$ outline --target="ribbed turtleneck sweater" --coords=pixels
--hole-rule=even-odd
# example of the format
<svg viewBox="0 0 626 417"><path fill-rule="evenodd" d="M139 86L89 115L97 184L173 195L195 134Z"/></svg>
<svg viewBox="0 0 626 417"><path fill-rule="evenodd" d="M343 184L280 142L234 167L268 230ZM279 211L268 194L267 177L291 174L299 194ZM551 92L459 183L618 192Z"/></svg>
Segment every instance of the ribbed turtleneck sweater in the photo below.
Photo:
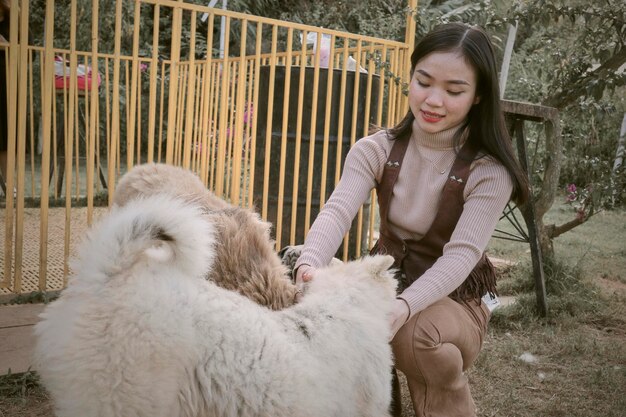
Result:
<svg viewBox="0 0 626 417"><path fill-rule="evenodd" d="M466 278L479 260L511 195L512 184L508 171L493 157L483 156L472 163L469 178L464 191L464 205L463 212L449 242L444 246L442 255L429 270L397 297L407 301L411 316L454 291ZM433 134L425 132L414 123L412 135L390 202L388 219L389 227L402 239L420 239L429 229L437 212L441 193L456 155L453 143L456 128ZM295 266L308 265L317 268L327 265L335 254L360 206L367 200L371 191L382 179L383 170L393 143L384 129L356 142L348 153L341 178L331 196L317 217L307 235L301 255Z"/></svg>

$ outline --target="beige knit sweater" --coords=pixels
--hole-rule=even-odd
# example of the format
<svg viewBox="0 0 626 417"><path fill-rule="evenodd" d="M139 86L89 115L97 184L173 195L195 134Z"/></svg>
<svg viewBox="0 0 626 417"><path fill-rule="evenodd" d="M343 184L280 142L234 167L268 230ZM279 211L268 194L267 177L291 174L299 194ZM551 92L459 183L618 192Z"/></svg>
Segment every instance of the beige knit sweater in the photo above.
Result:
<svg viewBox="0 0 626 417"><path fill-rule="evenodd" d="M443 254L434 265L400 295L409 305L411 316L449 294L461 284L477 263L491 236L502 212L511 195L512 185L510 177L504 167L492 157L487 156L477 160L472 164L469 178L464 191L465 204L463 212L449 242L443 249ZM420 239L428 230L436 214L440 195L455 157L453 138L456 128L434 134L424 132L414 123L412 136L391 198L389 210L389 227L401 238ZM302 252L296 266L307 265L317 268L328 264L333 257L359 208L369 196L371 191L382 178L384 166L393 143L387 137L386 131L382 130L356 142L347 155L341 180L313 224L306 238Z"/></svg>

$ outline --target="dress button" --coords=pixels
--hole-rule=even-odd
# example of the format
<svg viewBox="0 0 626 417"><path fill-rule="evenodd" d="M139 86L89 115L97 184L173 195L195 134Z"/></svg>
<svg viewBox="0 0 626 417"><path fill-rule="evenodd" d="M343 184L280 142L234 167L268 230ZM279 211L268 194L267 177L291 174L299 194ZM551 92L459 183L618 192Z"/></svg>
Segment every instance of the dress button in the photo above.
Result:
<svg viewBox="0 0 626 417"><path fill-rule="evenodd" d="M443 171L440 171L440 174L445 174L445 170L441 170Z"/></svg>

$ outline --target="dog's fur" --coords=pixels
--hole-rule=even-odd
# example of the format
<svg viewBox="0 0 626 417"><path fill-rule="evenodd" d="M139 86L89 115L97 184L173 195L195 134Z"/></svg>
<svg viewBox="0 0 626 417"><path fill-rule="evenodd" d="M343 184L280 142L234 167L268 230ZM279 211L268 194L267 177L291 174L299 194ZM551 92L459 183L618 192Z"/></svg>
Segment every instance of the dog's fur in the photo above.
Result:
<svg viewBox="0 0 626 417"><path fill-rule="evenodd" d="M208 219L215 225L216 233L215 262L208 278L220 286L227 289L237 291L258 303L276 310L292 305L298 288L289 279L289 271L274 250L274 243L270 237L270 224L262 220L259 215L251 210L233 205L218 197L206 188L198 176L188 170L182 168L164 164L144 164L134 168L122 177L114 194L114 204L122 206L138 198L159 194L164 194L180 198L190 204L201 207L205 212Z"/></svg>
<svg viewBox="0 0 626 417"><path fill-rule="evenodd" d="M373 417L388 416L392 356L388 342L389 330L386 316L392 309L396 283L388 269L394 260L388 256L378 256L319 270L302 302L281 311L271 311L234 292L225 290L204 278L215 260L213 253L217 245L212 224L198 209L175 198L161 195L129 202L124 208L115 207L90 233L72 266L74 272L61 296L47 307L35 329L37 340L35 351L37 370L55 402L58 417L192 417L237 417L256 416L279 417Z"/></svg>

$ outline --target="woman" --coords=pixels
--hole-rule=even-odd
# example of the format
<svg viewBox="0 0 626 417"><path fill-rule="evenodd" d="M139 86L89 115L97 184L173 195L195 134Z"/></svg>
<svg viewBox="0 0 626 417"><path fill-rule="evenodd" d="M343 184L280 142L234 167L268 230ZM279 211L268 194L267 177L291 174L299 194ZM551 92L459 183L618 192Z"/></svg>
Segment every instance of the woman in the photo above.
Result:
<svg viewBox="0 0 626 417"><path fill-rule="evenodd" d="M498 82L493 47L483 29L458 23L437 26L418 43L411 57L411 79L409 89L409 112L398 125L359 140L348 153L341 180L309 231L295 270L296 282L300 284L314 278L315 269L328 263L336 251L354 216L373 188L377 188L381 215L380 238L372 252L392 253L400 270L400 286L394 313L390 318L392 343L397 368L406 375L416 416L465 417L477 415L464 371L477 359L491 313L480 297L495 293L495 274L483 253L506 204L511 198L522 205L528 197L527 180L514 155L500 106ZM396 379L393 411L397 416L400 412Z"/></svg>

